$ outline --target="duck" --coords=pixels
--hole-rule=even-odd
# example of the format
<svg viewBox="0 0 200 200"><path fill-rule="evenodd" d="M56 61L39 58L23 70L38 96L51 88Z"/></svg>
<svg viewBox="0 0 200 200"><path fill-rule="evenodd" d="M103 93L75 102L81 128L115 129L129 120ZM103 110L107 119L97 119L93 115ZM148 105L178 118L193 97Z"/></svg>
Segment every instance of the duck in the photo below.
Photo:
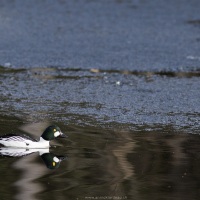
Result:
<svg viewBox="0 0 200 200"><path fill-rule="evenodd" d="M0 144L4 146L5 147L24 148L28 149L43 148L49 148L50 146L50 141L56 138L66 138L67 136L63 133L61 131L59 127L55 125L50 125L52 126L47 127L42 134L39 139L39 141L36 140L26 135L22 135L12 134L5 135L0 137Z"/></svg>

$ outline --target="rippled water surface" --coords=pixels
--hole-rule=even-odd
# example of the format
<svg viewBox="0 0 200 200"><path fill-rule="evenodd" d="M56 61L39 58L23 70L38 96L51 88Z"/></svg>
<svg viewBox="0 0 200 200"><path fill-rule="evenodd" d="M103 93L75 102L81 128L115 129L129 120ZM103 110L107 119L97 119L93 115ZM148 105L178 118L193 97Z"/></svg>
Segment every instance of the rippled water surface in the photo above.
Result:
<svg viewBox="0 0 200 200"><path fill-rule="evenodd" d="M129 131L104 129L91 127L71 126L63 124L58 124L62 130L69 136L68 139L60 139L55 142L50 150L49 155L58 156L63 156L66 158L57 166L49 162L45 162L44 158L40 156L41 152L37 152L21 157L8 157L2 156L0 163L0 174L2 178L0 180L0 189L1 199L55 199L59 200L66 199L148 199L198 199L199 195L200 173L199 167L200 161L199 150L200 136L176 131L171 127L142 127L136 131ZM48 123L27 124L18 119L1 117L1 134L13 132L24 132L33 133L37 138Z"/></svg>
<svg viewBox="0 0 200 200"><path fill-rule="evenodd" d="M145 125L161 124L163 125L172 124L191 133L199 133L199 129L200 113L199 114L200 85L199 72L187 72L183 73L165 72L161 73L157 72L149 72L137 73L133 71L103 71L96 69L87 70L81 69L69 69L57 67L29 68L0 67L0 100L0 113L9 116L15 116L30 122L49 119L63 123L71 124L76 124L102 126L107 127L106 123L115 123L115 127L122 127L124 125L134 130L136 125Z"/></svg>

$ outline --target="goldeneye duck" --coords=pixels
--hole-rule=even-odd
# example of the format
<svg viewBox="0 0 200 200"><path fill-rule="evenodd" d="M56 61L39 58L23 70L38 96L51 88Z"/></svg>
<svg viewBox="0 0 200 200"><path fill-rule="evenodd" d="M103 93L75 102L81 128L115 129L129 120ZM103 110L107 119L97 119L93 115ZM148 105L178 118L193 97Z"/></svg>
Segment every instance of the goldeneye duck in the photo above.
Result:
<svg viewBox="0 0 200 200"><path fill-rule="evenodd" d="M66 135L62 133L59 127L55 125L54 125L47 127L43 133L38 141L29 137L30 136L22 135L10 134L0 137L0 144L1 144L6 147L25 148L31 149L32 148L49 148L50 146L50 141L54 139L59 137L63 138L67 137Z"/></svg>

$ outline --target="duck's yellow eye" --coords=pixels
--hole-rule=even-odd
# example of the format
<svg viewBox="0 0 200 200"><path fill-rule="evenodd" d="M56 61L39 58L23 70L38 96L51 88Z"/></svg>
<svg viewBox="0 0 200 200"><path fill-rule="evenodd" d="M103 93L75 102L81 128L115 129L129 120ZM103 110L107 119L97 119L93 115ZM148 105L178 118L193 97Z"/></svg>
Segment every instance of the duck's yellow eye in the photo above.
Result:
<svg viewBox="0 0 200 200"><path fill-rule="evenodd" d="M51 164L54 166L57 164L54 162Z"/></svg>
<svg viewBox="0 0 200 200"><path fill-rule="evenodd" d="M56 132L56 129L55 129L52 131Z"/></svg>

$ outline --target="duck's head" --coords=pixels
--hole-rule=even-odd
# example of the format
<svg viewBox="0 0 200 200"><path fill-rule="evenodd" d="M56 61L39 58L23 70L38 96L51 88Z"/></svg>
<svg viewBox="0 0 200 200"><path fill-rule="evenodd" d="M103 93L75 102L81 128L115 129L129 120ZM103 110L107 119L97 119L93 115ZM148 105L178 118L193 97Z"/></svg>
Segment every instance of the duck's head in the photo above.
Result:
<svg viewBox="0 0 200 200"><path fill-rule="evenodd" d="M67 136L61 132L60 128L58 127L59 126L53 125L46 128L46 129L41 136L43 139L49 141L59 137L62 138L66 138Z"/></svg>

